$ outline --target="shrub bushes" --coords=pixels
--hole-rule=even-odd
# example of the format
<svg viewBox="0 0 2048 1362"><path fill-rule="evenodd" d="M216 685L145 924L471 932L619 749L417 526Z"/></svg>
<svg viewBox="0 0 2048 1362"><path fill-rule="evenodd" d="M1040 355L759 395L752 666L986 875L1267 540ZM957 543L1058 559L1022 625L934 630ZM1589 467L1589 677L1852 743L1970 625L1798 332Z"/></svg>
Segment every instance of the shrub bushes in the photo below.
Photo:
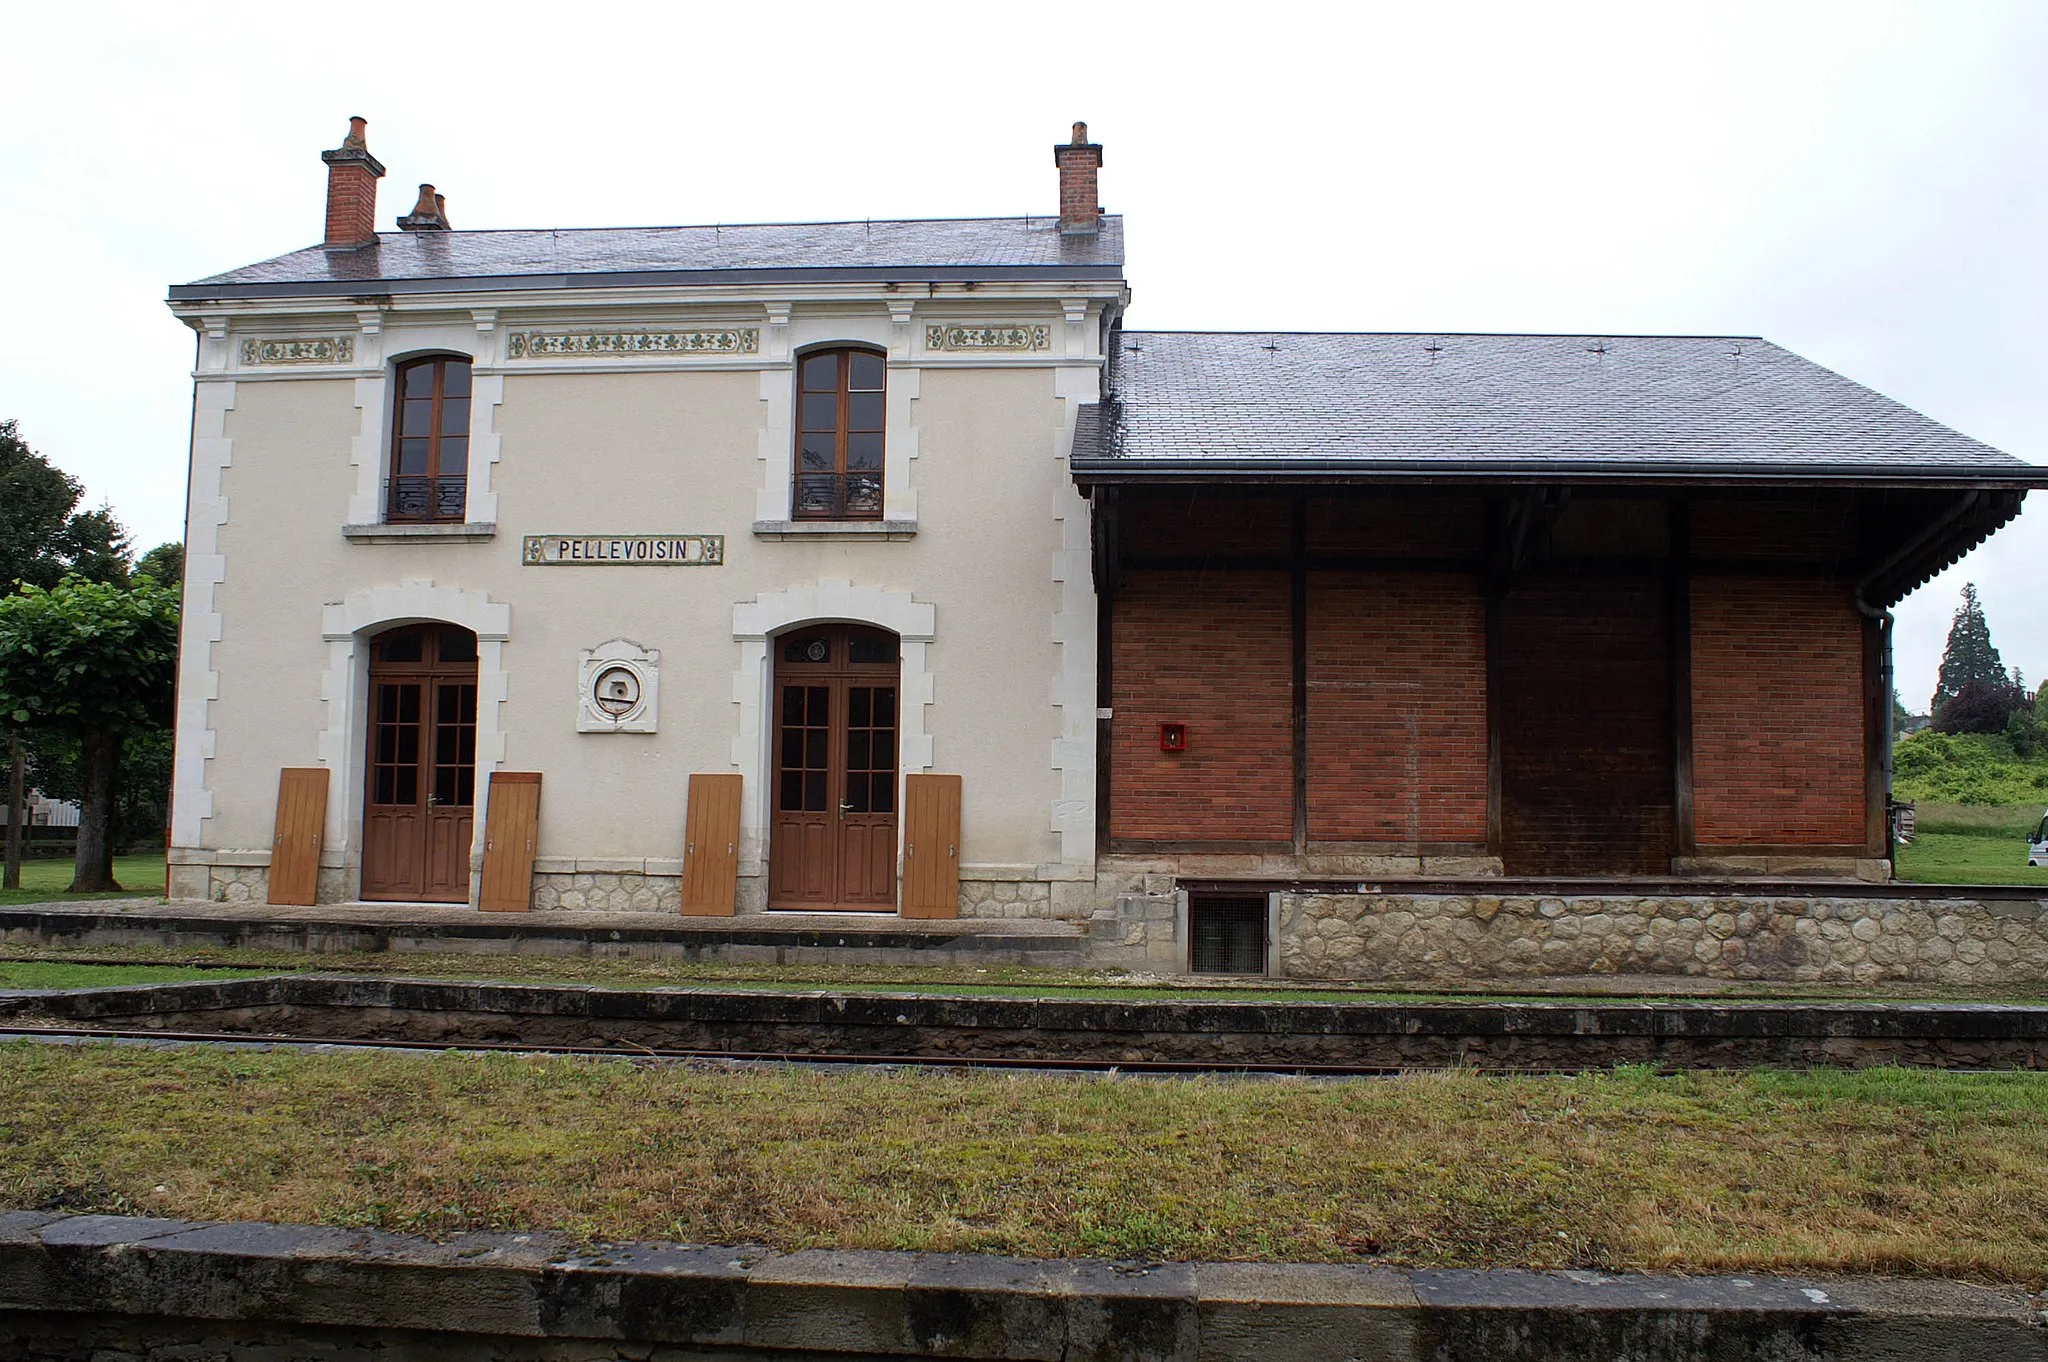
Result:
<svg viewBox="0 0 2048 1362"><path fill-rule="evenodd" d="M1900 740L1893 751L1894 795L1902 800L1981 805L2048 803L2048 745L2032 741L2030 754L2022 756L2004 734L1949 734L1927 731Z"/></svg>

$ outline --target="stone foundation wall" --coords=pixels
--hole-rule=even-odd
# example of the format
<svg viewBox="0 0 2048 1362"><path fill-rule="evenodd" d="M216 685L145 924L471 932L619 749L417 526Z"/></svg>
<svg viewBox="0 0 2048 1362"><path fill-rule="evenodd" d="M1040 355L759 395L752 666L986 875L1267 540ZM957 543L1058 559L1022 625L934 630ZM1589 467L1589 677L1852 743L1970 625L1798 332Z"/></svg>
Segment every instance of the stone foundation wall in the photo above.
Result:
<svg viewBox="0 0 2048 1362"><path fill-rule="evenodd" d="M207 876L204 897L211 902L264 904L268 895L268 867L229 866L215 865L206 867L182 867L204 870Z"/></svg>
<svg viewBox="0 0 2048 1362"><path fill-rule="evenodd" d="M218 903L264 904L268 896L268 868L260 865L173 863L170 867L166 895L169 900L194 900ZM355 899L356 871L350 867L322 865L317 872L315 902L321 904L345 903Z"/></svg>
<svg viewBox="0 0 2048 1362"><path fill-rule="evenodd" d="M1281 896L1279 971L1287 977L1369 980L1475 979L1612 974L1681 975L1728 979L1867 984L1885 981L1986 985L2036 983L2048 978L2048 897L2034 900L1915 900L1815 896L1671 895L1528 896L1292 893Z"/></svg>
<svg viewBox="0 0 2048 1362"><path fill-rule="evenodd" d="M959 916L963 918L1046 918L1057 916L1053 907L1053 884L1045 881L1023 880L971 879L962 877L959 887Z"/></svg>
<svg viewBox="0 0 2048 1362"><path fill-rule="evenodd" d="M660 912L681 913L681 876L655 875L639 872L597 873L534 873L532 907L537 911Z"/></svg>

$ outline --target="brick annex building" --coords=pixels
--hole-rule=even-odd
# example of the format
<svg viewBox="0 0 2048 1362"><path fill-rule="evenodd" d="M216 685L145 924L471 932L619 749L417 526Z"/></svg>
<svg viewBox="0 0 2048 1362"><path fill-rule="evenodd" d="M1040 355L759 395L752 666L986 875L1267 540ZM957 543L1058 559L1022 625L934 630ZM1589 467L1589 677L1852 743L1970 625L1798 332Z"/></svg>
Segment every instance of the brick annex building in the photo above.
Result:
<svg viewBox="0 0 2048 1362"><path fill-rule="evenodd" d="M1400 925L1403 967L1809 969L1798 911L1742 919L1743 950L1677 948L1606 899L1755 880L1887 880L1888 607L2011 519L2045 474L1756 337L1175 333L1130 330L1121 220L1096 207L1102 152L1081 127L1057 148L1059 212L1011 219L556 231L457 231L431 185L394 233L375 230L378 164L357 121L330 167L324 243L171 290L171 308L199 334L172 854L174 897L738 914L785 911L1062 919L1090 925L1101 958L1186 968L1207 939L1240 967L1372 975L1377 931ZM1510 905L1561 879L1618 944L1551 951L1562 929ZM1432 893L1448 925L1410 931Z"/></svg>

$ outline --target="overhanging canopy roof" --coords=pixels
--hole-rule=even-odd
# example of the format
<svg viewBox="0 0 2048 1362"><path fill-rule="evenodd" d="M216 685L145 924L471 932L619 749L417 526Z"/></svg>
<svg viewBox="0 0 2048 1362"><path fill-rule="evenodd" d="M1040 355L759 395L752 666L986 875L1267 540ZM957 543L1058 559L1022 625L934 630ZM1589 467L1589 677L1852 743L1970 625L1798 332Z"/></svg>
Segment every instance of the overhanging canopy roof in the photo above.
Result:
<svg viewBox="0 0 2048 1362"><path fill-rule="evenodd" d="M1808 360L1756 337L1126 332L1113 359L1108 400L1082 409L1071 467L1082 484L1153 481L1777 483L2025 488L2048 486L2048 471L1975 441Z"/></svg>

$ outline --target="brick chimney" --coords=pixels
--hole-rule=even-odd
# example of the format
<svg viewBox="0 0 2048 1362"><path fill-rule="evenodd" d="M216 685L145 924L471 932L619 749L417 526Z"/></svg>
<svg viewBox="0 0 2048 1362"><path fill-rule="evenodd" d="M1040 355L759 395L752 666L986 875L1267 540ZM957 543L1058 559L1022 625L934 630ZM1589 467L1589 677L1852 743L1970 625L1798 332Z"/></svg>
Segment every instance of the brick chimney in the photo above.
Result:
<svg viewBox="0 0 2048 1362"><path fill-rule="evenodd" d="M397 225L404 231L446 231L451 230L445 211L445 196L436 192L433 184L420 184L419 197L411 213L397 219Z"/></svg>
<svg viewBox="0 0 2048 1362"><path fill-rule="evenodd" d="M1060 180L1060 229L1063 234L1093 234L1099 231L1101 212L1098 202L1098 172L1103 160L1102 145L1088 142L1086 122L1077 122L1073 124L1071 144L1055 145L1054 152Z"/></svg>
<svg viewBox="0 0 2048 1362"><path fill-rule="evenodd" d="M376 181L385 174L385 167L368 153L364 136L367 121L359 116L350 118L350 130L341 147L320 153L329 170L324 248L331 250L348 250L376 242L375 215Z"/></svg>

